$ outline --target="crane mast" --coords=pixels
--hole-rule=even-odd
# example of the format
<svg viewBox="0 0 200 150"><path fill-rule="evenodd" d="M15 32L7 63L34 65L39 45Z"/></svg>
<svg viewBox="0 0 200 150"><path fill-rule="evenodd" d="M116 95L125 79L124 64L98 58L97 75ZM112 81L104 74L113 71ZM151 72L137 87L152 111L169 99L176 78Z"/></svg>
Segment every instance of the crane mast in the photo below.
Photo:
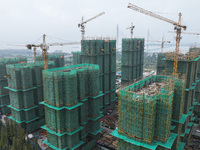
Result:
<svg viewBox="0 0 200 150"><path fill-rule="evenodd" d="M174 60L173 75L177 75L177 71L178 59L179 50L181 35L181 29L183 28L185 31L187 27L183 25L181 25L181 13L179 13L179 18L178 22L176 22L167 18L164 17L156 14L152 12L139 7L133 4L129 3L128 6L128 8L132 9L136 11L144 14L164 21L170 23L174 25L176 27L174 28L176 31L176 45L175 49Z"/></svg>
<svg viewBox="0 0 200 150"><path fill-rule="evenodd" d="M181 35L181 27L180 26L176 26L175 28L176 32L176 45L175 49L174 64L173 71L173 75L176 75L177 73L178 59L179 50ZM179 13L179 16L178 25L181 25L181 13Z"/></svg>
<svg viewBox="0 0 200 150"><path fill-rule="evenodd" d="M81 29L81 32L82 40L86 39L85 38L85 24L90 21L106 13L104 12L101 13L85 21L84 22L84 18L82 16L82 21L79 25L78 23L78 27L82 28Z"/></svg>
<svg viewBox="0 0 200 150"><path fill-rule="evenodd" d="M45 39L46 35L44 33L43 37L43 41L42 50L43 60L44 70L48 69L48 55L47 50L48 50Z"/></svg>
<svg viewBox="0 0 200 150"><path fill-rule="evenodd" d="M134 27L132 22L131 25L131 26L125 29L130 29L131 36L131 40L133 37L133 31L135 27L135 25Z"/></svg>
<svg viewBox="0 0 200 150"><path fill-rule="evenodd" d="M36 62L36 47L34 47L34 62Z"/></svg>

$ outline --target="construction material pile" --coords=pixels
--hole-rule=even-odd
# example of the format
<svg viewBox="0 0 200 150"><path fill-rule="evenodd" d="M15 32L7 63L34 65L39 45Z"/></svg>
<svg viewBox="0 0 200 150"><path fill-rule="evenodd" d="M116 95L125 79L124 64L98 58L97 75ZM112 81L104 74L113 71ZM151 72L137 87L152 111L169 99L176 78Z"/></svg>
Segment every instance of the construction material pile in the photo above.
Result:
<svg viewBox="0 0 200 150"><path fill-rule="evenodd" d="M169 84L171 83L158 82L154 82L148 85L148 86L137 89L137 91L133 92L136 94L140 94L152 96L160 92L163 88L164 87L171 86Z"/></svg>

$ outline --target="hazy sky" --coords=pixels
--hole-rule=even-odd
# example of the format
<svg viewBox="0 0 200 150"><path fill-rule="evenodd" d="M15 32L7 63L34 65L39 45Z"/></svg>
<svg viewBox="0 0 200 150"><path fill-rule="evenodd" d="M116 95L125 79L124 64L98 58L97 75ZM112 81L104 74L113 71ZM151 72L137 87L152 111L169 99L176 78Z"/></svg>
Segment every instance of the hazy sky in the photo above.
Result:
<svg viewBox="0 0 200 150"><path fill-rule="evenodd" d="M171 14L159 14L173 20L178 21L178 13L182 12L183 23L188 27L187 32L200 32L200 0L0 0L0 45L11 44L22 44L33 43L45 33L46 35L70 41L80 41L81 37L80 29L77 26L83 15L87 19L105 10L106 14L86 24L86 36L116 36L116 26L119 25L120 32L120 37L129 37L130 35L129 30L125 29L130 25L132 21L135 26L134 35L138 37L147 37L147 30L149 29L151 36L150 40L160 40L164 33L166 40L174 41L174 34L168 33L168 31L173 31L173 25L163 21L142 14L127 8L128 3L130 2L145 9L155 12L167 12ZM198 37L193 35L183 35L182 43L191 43L198 42ZM64 42L66 41L57 40L53 41L47 38L47 42L51 43L54 42ZM41 43L42 41L36 42ZM0 49L2 49L1 45Z"/></svg>

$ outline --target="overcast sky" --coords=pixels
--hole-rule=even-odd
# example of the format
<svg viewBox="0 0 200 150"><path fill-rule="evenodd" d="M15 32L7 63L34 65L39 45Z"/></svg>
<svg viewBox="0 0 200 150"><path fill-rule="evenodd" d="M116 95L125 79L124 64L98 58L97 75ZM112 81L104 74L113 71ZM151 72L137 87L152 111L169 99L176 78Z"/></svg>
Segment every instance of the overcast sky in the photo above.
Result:
<svg viewBox="0 0 200 150"><path fill-rule="evenodd" d="M168 33L168 31L173 31L173 25L155 18L147 16L127 8L128 3L130 2L145 9L155 12L163 12L161 15L173 20L178 21L178 13L182 12L183 23L188 26L187 31L190 32L200 32L200 0L0 0L0 45L11 44L22 44L33 43L45 33L46 35L70 41L80 41L81 37L80 29L77 26L83 16L87 19L101 12L105 11L106 14L86 24L86 36L116 36L116 26L119 25L119 29L120 37L129 37L130 35L129 30L125 29L130 25L132 21L135 26L134 35L138 37L147 37L147 30L149 29L151 35L150 40L160 40L164 33L166 40L174 41L175 34ZM184 35L183 39L180 43L191 43L198 42L198 37L193 35ZM47 42L51 43L54 42L66 42L64 41L54 39L54 41L47 38ZM167 12L170 14L162 14ZM41 43L42 41L36 42Z"/></svg>

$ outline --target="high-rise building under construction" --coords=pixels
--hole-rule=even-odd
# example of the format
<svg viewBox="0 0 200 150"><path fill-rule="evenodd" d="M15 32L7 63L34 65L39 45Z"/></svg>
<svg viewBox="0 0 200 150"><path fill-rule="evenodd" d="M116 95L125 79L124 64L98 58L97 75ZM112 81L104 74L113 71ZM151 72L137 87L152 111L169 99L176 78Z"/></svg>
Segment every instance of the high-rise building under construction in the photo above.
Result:
<svg viewBox="0 0 200 150"><path fill-rule="evenodd" d="M112 106L114 101L116 100L116 96L115 92L116 88L116 40L112 40L105 38L106 39L99 38L101 39L91 40L82 40L81 43L81 52L77 52L73 53L73 60L74 64L86 63L89 64L96 64L98 65L100 69L99 74L100 89L103 93L103 98L101 102L100 100L100 108L105 112L106 109Z"/></svg>
<svg viewBox="0 0 200 150"><path fill-rule="evenodd" d="M11 112L9 108L6 106L10 104L9 95L9 91L4 87L7 87L8 83L7 85L7 81L6 74L7 76L6 69L6 65L18 63L22 62L21 63L27 62L27 58L19 57L17 58L1 58L0 61L0 113L3 114L9 114Z"/></svg>
<svg viewBox="0 0 200 150"><path fill-rule="evenodd" d="M183 149L186 143L187 145L191 135L191 129L193 125L194 116L193 111L197 106L199 102L198 87L199 81L198 77L200 57L199 52L190 52L186 54L179 54L178 59L177 76L172 76L174 61L174 53L164 53L158 55L158 60L157 73L161 75L152 76L141 80L120 90L119 93L119 123L118 128L111 134L118 137L118 149L165 149L172 149L176 150Z"/></svg>
<svg viewBox="0 0 200 150"><path fill-rule="evenodd" d="M141 78L143 76L143 72L144 54L144 39L136 38L131 38L129 39L122 39L122 64L121 68L122 80L122 86L125 86L129 84L134 82L137 78L137 80Z"/></svg>
<svg viewBox="0 0 200 150"><path fill-rule="evenodd" d="M41 125L44 125L45 121L44 115L44 111L43 107L39 102L43 101L43 82L42 78L43 62L38 61L40 62L29 63L25 63L8 65L6 67L8 83L8 86L6 87L9 91L10 101L10 105L8 106L11 110L11 112L12 116L8 117L11 119L22 126L27 132L31 132L40 128ZM48 62L49 69L50 68L54 68L55 66L53 62Z"/></svg>
<svg viewBox="0 0 200 150"><path fill-rule="evenodd" d="M100 119L102 116L100 113L99 105L102 100L103 96L102 92L100 91L99 76L99 66L91 64L81 64L72 66L50 69L43 71L44 91L44 102L40 102L45 106L45 111L46 125L41 128L47 130L47 140L43 142L46 143L50 148L55 149L78 149L80 148L89 150L94 146L99 136L100 128Z"/></svg>

